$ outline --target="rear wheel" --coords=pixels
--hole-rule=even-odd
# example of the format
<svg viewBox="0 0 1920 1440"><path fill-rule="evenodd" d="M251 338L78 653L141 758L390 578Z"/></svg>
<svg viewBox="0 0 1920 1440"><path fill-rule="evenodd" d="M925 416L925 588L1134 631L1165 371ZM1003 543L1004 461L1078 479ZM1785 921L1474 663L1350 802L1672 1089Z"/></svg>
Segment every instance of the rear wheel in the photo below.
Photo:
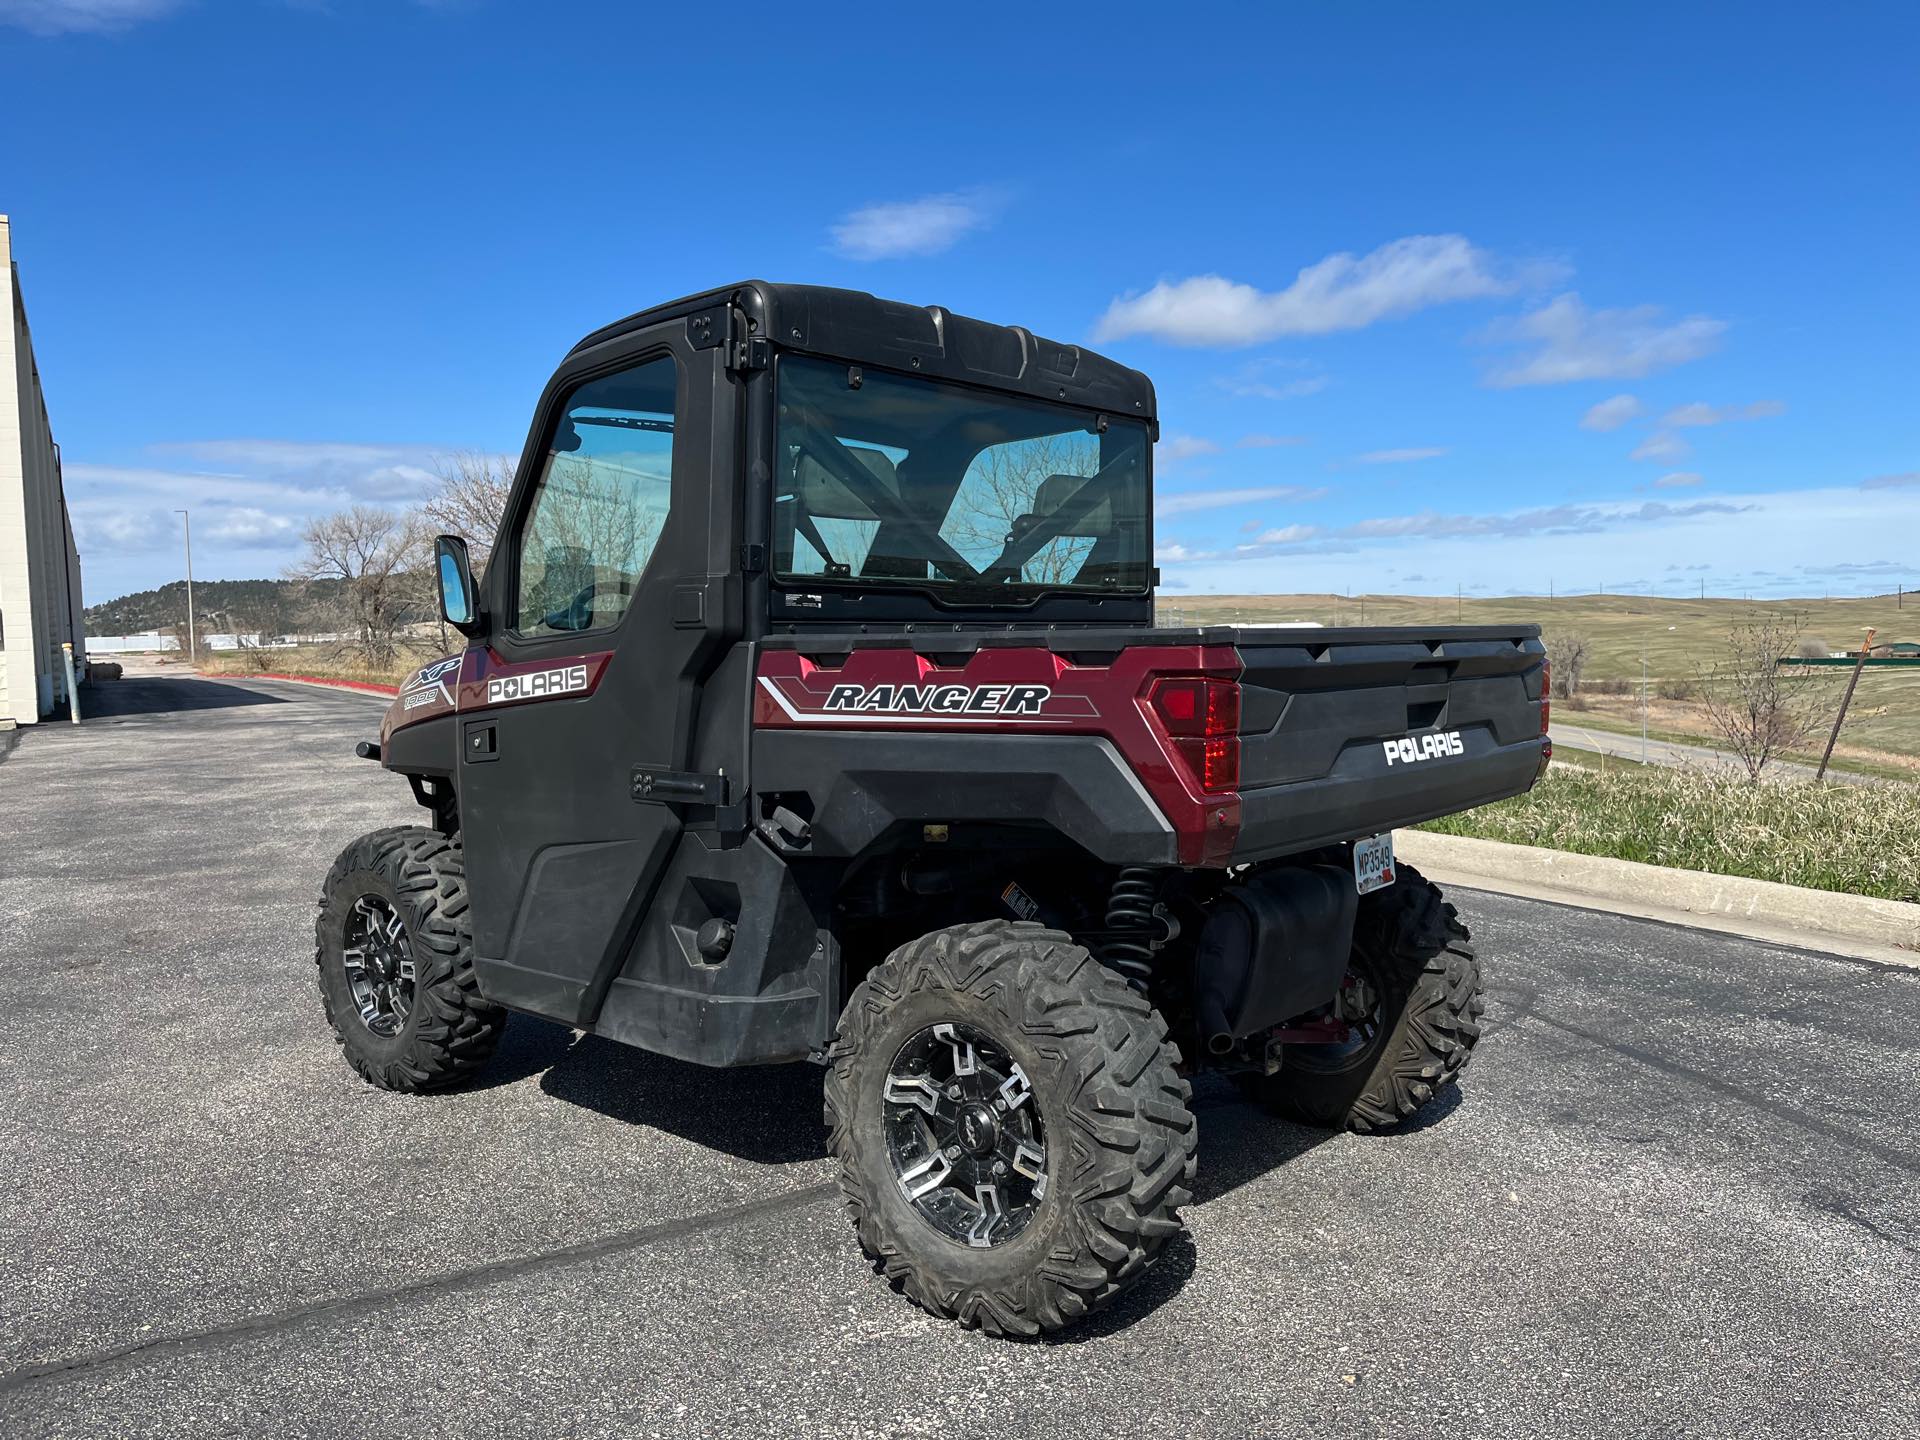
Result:
<svg viewBox="0 0 1920 1440"><path fill-rule="evenodd" d="M1151 1004L1064 934L1033 925L986 922L937 931L894 952L856 989L840 1021L825 1087L826 1119L856 1231L867 1256L890 1282L929 1312L995 1333L1033 1334L1058 1328L1108 1302L1143 1275L1163 1244L1181 1228L1177 1213L1194 1172L1195 1123L1165 1024Z"/></svg>
<svg viewBox="0 0 1920 1440"><path fill-rule="evenodd" d="M480 1067L495 1049L506 1013L480 997L471 963L471 934L462 851L458 841L421 827L397 827L362 836L341 852L324 883L316 929L318 980L325 1013L348 1063L369 1082L391 1091L422 1092L453 1085Z"/></svg>
<svg viewBox="0 0 1920 1440"><path fill-rule="evenodd" d="M1412 868L1401 864L1395 884L1361 899L1349 971L1334 1012L1350 1026L1347 1042L1287 1045L1278 1074L1248 1079L1248 1092L1275 1112L1306 1124L1366 1132L1392 1125L1416 1113L1461 1074L1479 1037L1483 1003L1479 970L1468 931L1439 890Z"/></svg>

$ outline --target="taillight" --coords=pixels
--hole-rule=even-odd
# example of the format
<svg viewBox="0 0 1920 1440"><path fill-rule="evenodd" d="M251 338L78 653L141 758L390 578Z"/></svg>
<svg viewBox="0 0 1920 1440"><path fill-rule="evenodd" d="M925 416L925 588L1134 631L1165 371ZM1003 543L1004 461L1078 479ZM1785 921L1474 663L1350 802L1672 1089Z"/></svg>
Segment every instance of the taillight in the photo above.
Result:
<svg viewBox="0 0 1920 1440"><path fill-rule="evenodd" d="M1548 737L1551 707L1551 660L1543 658L1542 669L1541 717L1540 732L1543 742L1541 756L1536 774L1536 779L1545 773L1552 759L1552 743Z"/></svg>
<svg viewBox="0 0 1920 1440"><path fill-rule="evenodd" d="M1229 792L1238 789L1240 754L1240 686L1236 681L1196 676L1159 677L1149 690L1148 703L1199 787L1207 793Z"/></svg>

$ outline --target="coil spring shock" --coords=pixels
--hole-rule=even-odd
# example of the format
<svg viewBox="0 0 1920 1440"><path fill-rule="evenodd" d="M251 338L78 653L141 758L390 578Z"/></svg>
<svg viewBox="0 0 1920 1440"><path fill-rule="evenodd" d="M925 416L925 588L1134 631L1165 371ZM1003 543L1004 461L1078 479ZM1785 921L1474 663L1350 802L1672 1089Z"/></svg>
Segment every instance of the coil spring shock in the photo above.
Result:
<svg viewBox="0 0 1920 1440"><path fill-rule="evenodd" d="M1153 868L1142 866L1121 867L1111 890L1105 914L1105 928L1112 933L1102 945L1099 958L1142 994L1147 994L1152 973L1152 933L1159 890L1159 879Z"/></svg>

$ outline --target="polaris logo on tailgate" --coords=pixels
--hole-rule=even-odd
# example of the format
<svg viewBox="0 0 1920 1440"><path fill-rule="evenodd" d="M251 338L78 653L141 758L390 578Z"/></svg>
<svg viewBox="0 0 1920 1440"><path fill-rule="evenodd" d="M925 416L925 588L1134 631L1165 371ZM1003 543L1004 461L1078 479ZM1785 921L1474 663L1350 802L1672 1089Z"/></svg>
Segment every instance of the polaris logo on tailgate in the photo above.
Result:
<svg viewBox="0 0 1920 1440"><path fill-rule="evenodd" d="M1382 742L1387 765L1414 763L1446 756L1460 756L1464 749L1461 733L1455 730L1446 732L1432 732L1415 737L1407 736Z"/></svg>

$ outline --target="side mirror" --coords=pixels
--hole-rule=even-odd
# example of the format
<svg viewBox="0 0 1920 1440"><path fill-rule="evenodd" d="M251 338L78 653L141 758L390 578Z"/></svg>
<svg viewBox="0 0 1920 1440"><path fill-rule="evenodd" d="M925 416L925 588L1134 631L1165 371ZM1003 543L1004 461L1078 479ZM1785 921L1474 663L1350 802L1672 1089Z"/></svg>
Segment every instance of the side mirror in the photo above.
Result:
<svg viewBox="0 0 1920 1440"><path fill-rule="evenodd" d="M435 539L435 552L441 613L446 621L469 636L480 627L475 585L465 541L460 536L442 535Z"/></svg>

